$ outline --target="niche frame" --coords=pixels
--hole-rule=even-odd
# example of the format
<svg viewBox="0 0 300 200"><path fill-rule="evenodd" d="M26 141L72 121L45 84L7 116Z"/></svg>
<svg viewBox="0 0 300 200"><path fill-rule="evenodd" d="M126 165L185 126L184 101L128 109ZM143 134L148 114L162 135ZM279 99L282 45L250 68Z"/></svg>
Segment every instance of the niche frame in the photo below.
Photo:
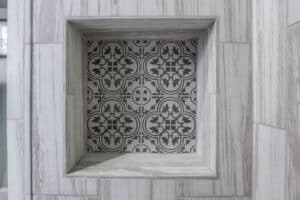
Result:
<svg viewBox="0 0 300 200"><path fill-rule="evenodd" d="M89 17L85 18L67 18L64 24L65 31L64 42L65 79L64 83L65 93L65 132L64 136L65 152L65 172L67 176L73 176L80 177L84 176L93 177L217 177L217 171L217 64L218 37L217 30L218 24L216 18L191 17L177 18L156 18L134 17L121 18L115 17L111 18L93 18ZM86 54L87 50L86 43L87 39L139 39L184 39L197 38L197 112L196 116L197 152L193 154L165 154L143 153L120 153L116 154L100 153L87 153L86 108L86 73L87 61Z"/></svg>

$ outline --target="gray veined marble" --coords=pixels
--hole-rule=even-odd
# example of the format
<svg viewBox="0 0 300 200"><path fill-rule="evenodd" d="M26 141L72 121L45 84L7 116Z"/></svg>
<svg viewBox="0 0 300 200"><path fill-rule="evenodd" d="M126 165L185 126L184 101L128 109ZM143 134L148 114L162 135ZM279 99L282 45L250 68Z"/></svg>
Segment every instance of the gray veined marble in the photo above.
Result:
<svg viewBox="0 0 300 200"><path fill-rule="evenodd" d="M266 200L270 199L287 200L299 200L299 166L297 156L299 109L297 45L298 37L296 29L299 21L297 1L265 0L130 0L91 0L87 1L71 0L8 0L8 30L9 34L8 63L8 119L7 123L8 137L9 200L50 199L65 200L75 199L128 200L152 199L159 200L230 200ZM198 118L202 133L214 133L213 137L206 138L207 134L200 136L212 141L216 138L217 144L206 146L209 150L202 155L217 154L214 165L218 172L215 178L126 178L94 178L83 176L66 176L66 173L78 163L86 152L86 131L83 125L87 120L81 113L85 112L86 98L82 95L86 87L81 81L88 76L80 67L88 61L80 56L87 51L79 39L83 36L64 20L72 18L78 20L82 19L117 18L121 19L130 17L181 18L203 18L216 19L214 32L217 40L217 45L211 46L205 42L207 38L198 43L202 48L209 47L213 50L217 68L199 68L203 77L200 89L205 98L197 102L202 113L212 113ZM213 53L209 53L201 60L213 66L212 59L204 60ZM289 48L291 52L286 56L287 36L291 39ZM177 33L187 40L187 33L178 32L172 35L173 40ZM65 44L66 37L70 38L71 43ZM100 40L90 32L90 37ZM286 34L289 25L291 35ZM68 129L68 124L75 129ZM64 68L66 64L73 67ZM105 32L102 36L109 37ZM287 59L292 62L287 65ZM212 123L203 123L208 120ZM213 74L217 76L204 76Z"/></svg>
<svg viewBox="0 0 300 200"><path fill-rule="evenodd" d="M287 132L287 170L287 174L288 178L287 183L288 187L287 198L289 200L295 200L300 198L300 187L299 189L300 181L300 162L299 158L300 146L300 78L300 59L299 61L300 49L299 47L300 43L300 28L299 24L295 24L289 28L289 53L288 84L289 85L287 95L288 99L287 116L288 121Z"/></svg>

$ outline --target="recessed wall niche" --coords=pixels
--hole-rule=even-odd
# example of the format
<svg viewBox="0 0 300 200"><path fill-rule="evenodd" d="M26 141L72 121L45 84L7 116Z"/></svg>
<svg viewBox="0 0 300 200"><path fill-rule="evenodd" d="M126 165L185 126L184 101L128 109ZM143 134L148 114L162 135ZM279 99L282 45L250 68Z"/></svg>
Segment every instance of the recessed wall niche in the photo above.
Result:
<svg viewBox="0 0 300 200"><path fill-rule="evenodd" d="M110 18L100 19L71 19L66 21L65 53L66 67L66 135L65 139L66 149L66 175L71 176L123 177L207 177L216 175L216 113L217 105L216 82L217 67L216 54L217 45L216 23L214 19L196 18L130 18L126 19Z"/></svg>

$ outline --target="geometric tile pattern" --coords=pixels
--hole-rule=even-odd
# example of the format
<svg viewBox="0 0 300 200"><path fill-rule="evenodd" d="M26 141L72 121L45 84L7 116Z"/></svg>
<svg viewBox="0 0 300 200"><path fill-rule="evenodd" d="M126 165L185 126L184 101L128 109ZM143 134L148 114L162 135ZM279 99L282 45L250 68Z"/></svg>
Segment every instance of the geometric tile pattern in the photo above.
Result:
<svg viewBox="0 0 300 200"><path fill-rule="evenodd" d="M88 147L89 152L104 152L169 153L190 153L196 151L196 125L195 121L196 115L196 40L130 40L88 41L88 62L87 66L88 74L88 109L87 113Z"/></svg>

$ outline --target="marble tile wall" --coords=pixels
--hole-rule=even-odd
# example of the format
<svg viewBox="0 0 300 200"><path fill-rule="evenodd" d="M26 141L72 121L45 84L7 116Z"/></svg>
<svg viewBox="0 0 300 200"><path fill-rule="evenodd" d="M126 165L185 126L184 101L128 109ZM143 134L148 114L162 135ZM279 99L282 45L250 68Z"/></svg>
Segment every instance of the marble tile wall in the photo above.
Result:
<svg viewBox="0 0 300 200"><path fill-rule="evenodd" d="M30 137L30 85L31 78L30 71L30 55L31 55L29 42L30 40L30 11L31 2L27 0L24 1L14 0L8 2L8 19L10 19L8 23L8 45L9 43L8 53L11 57L7 59L7 83L7 124L8 164L8 187L9 199L18 199L23 200L31 198L30 192L31 188L31 181L30 164L31 160L30 149Z"/></svg>
<svg viewBox="0 0 300 200"><path fill-rule="evenodd" d="M289 0L289 7L287 1L273 0L187 0L166 0L162 1L148 0L117 0L94 0L88 1L54 0L9 0L9 32L10 36L9 43L15 50L8 53L15 59L8 59L8 112L9 174L10 200L31 198L30 191L34 194L34 199L74 199L99 198L103 200L132 199L186 199L231 199L250 199L252 194L254 200L281 199L295 200L300 198L297 184L299 180L299 161L294 157L300 153L296 147L298 139L297 130L299 103L296 96L291 99L286 96L297 94L297 67L288 73L294 89L286 93L286 75L285 47L287 35L285 31L289 24L293 43L298 41L296 25L298 21L296 1ZM64 132L60 125L49 130L44 127L54 126L60 115L59 107L54 109L39 107L42 111L33 122L33 135L30 134L30 81L45 77L45 85L41 84L41 93L36 92L32 94L34 102L46 99L49 104L55 104L61 91L60 86L55 84L56 76L55 71L59 71L63 65L63 59L59 59L63 53L63 18L73 16L219 16L219 34L218 103L218 179L173 179L159 180L145 179L139 180L83 178L66 178L61 168L63 160L61 155L62 147L60 140ZM31 180L29 167L31 142L33 146L32 160L35 177ZM30 61L31 56L38 61L31 68ZM272 163L276 166L266 173L266 167ZM285 178L288 182L288 191L284 191L287 185L280 181ZM278 164L285 161L286 154L288 158L288 166ZM286 114L287 101L291 103L288 114ZM298 56L297 46L290 49ZM252 161L252 140L256 149L253 149L254 158ZM293 66L299 66L297 60L293 60ZM31 77L31 69L35 72L36 77ZM287 11L288 6L291 10L289 17ZM240 74L246 78L241 81ZM253 60L253 68L251 64L251 55ZM253 130L256 136L253 141ZM32 14L32 30L30 24ZM30 52L34 47L34 55ZM50 64L54 59L56 64ZM32 182L34 188L29 188ZM278 145L274 151L274 144ZM284 193L288 197L281 197Z"/></svg>
<svg viewBox="0 0 300 200"><path fill-rule="evenodd" d="M218 107L218 166L219 178L215 180L209 179L183 179L153 180L149 179L143 180L78 178L68 178L64 176L64 172L61 167L63 161L61 140L64 132L61 126L52 127L50 131L45 128L55 124L56 120L61 117L59 108L51 109L39 107L43 112L38 114L33 124L33 164L32 168L34 172L32 192L37 195L56 198L66 195L79 196L77 197L99 195L101 199L113 200L122 198L131 200L138 199L142 195L148 199L155 195L157 199L171 198L175 196L175 199L198 198L209 196L218 198L229 196L249 197L251 193L251 146L252 142L251 115L252 102L251 95L251 66L250 53L251 45L249 37L250 25L250 0L235 1L203 0L176 1L172 0L160 1L149 0L145 1L111 1L103 0L80 2L82 1L33 0L25 4L21 1L13 0L10 7L33 14L32 35L27 33L31 31L26 30L24 35L16 35L15 37L24 42L10 44L15 46L27 44L34 49L33 60L37 60L32 67L35 75L32 80L37 80L41 76L46 77L44 86L35 85L37 90L33 93L34 101L47 100L48 104L40 105L55 105L62 88L54 82L59 78L54 72L62 69L64 62L61 58L63 51L63 18L74 16L171 16L220 16L219 25L219 47L218 91L223 91L219 94ZM17 112L24 104L24 94L28 94L28 90L20 89L18 93L15 89L16 98L12 99L17 105L9 107L12 116L23 112ZM18 66L23 66L23 57L18 57L22 61L10 60L13 64L9 74L15 74L10 80L10 88L14 87L14 80L26 80L30 82L30 78L23 77L24 73L13 73L14 68L18 72ZM11 142L17 145L12 139L23 133L22 127L15 129L17 121L12 121L9 126L11 137ZM11 196L10 199L22 199L24 193L22 185L31 185L20 182L14 189L21 189L14 192L17 197ZM247 81L240 83L238 75L227 72L227 70L234 70L245 75ZM227 93L226 88L232 86L240 88L234 96ZM21 20L15 17L16 13L11 8L10 13L14 22ZM226 113L229 105L233 108L229 119ZM22 55L24 48L21 48L13 54ZM11 169L11 172L18 172L15 176L25 170ZM16 23L10 23L11 28L17 30ZM25 121L24 125L26 128L29 121ZM55 67L52 69L43 69L51 66ZM241 133L240 137L235 137L237 133ZM32 3L33 12L29 11ZM24 155L31 155L26 150ZM243 120L237 121L240 115ZM25 72L31 72L29 67ZM52 137L46 137L48 132ZM29 146L25 143L24 149ZM32 182L27 178L23 180ZM241 130L236 132L230 130ZM29 41L34 43L25 43ZM27 21L23 22L28 25Z"/></svg>
<svg viewBox="0 0 300 200"><path fill-rule="evenodd" d="M300 95L300 51L299 47L300 43L300 22L299 5L299 1L289 0L289 23L288 32L289 36L288 65L288 80L287 111L287 152L288 156L287 163L287 193L286 200L295 200L300 198L300 161L299 156L300 150L299 146L300 146Z"/></svg>
<svg viewBox="0 0 300 200"><path fill-rule="evenodd" d="M287 54L288 40L287 28L288 26L288 1L271 0L261 1L254 0L252 6L253 6L252 13L253 19L252 23L253 35L253 48L252 52L253 60L253 67L254 117L253 176L253 199L257 200L270 199L286 199L287 178L286 174L287 150L287 127L289 122L287 120L287 105L289 100L287 97L288 86L287 82L288 60Z"/></svg>

